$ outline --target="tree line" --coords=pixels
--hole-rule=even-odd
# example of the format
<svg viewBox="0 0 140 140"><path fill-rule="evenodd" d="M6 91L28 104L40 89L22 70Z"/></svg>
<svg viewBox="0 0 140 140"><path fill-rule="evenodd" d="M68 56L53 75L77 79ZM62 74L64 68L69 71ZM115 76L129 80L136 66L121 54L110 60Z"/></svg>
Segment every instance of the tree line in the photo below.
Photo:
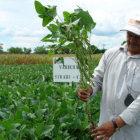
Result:
<svg viewBox="0 0 140 140"><path fill-rule="evenodd" d="M31 48L27 48L23 47L25 48L15 47L11 47L6 50L8 51L4 51L3 49L3 45L4 44L0 43L0 54L48 54L49 50L50 47L53 47L51 46L43 46L45 45L35 47L33 50ZM62 48L62 49L58 51L58 50L55 49L54 52L54 54L75 54L72 52L73 51L67 48ZM104 53L106 49L97 49L99 48L94 45L91 45L91 47L93 54L95 54Z"/></svg>

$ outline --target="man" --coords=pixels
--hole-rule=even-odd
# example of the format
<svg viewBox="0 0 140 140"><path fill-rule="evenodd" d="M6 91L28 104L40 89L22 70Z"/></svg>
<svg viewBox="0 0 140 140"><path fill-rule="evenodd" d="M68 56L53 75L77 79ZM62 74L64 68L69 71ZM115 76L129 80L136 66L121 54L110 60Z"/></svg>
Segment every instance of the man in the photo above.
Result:
<svg viewBox="0 0 140 140"><path fill-rule="evenodd" d="M98 91L102 91L102 98L100 106L100 115L98 127L92 130L93 134L92 133L91 137L96 136L96 140L140 140L140 16L137 15L136 17L130 19L128 23L123 30L127 31L127 39L126 44L120 47L110 49L105 52L100 61L98 66L94 71L94 77L93 81L95 86L90 88L86 93L83 89L79 88L77 92L78 97L83 101L87 102L89 97L93 95ZM119 131L117 131L118 129L119 127Z"/></svg>

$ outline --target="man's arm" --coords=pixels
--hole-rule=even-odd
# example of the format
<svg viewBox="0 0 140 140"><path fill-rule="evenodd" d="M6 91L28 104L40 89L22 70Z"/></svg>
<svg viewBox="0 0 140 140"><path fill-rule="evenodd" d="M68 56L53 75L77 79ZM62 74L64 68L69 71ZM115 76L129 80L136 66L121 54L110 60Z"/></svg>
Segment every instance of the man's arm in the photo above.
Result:
<svg viewBox="0 0 140 140"><path fill-rule="evenodd" d="M135 125L136 121L140 119L140 95L124 110L116 119L115 117L115 121L118 127L119 128L123 127L125 125ZM110 121L103 124L95 129L94 129L91 131L97 134L93 134L90 136L94 137L92 136L97 136L99 137L95 140L102 140L104 138L106 140L108 140L115 132L114 126L111 120Z"/></svg>
<svg viewBox="0 0 140 140"><path fill-rule="evenodd" d="M139 121L140 119L140 95L125 109L120 115L120 116L124 121L127 125L134 125L138 119Z"/></svg>
<svg viewBox="0 0 140 140"><path fill-rule="evenodd" d="M99 138L96 138L96 140L100 140L104 139L105 140L109 140L109 139L116 131L115 127L112 121L109 121L96 128L90 131L96 134L92 134L91 137L97 136ZM116 119L115 117L115 120L114 120L118 128L120 128L124 126L125 124L125 123L121 117L119 115Z"/></svg>

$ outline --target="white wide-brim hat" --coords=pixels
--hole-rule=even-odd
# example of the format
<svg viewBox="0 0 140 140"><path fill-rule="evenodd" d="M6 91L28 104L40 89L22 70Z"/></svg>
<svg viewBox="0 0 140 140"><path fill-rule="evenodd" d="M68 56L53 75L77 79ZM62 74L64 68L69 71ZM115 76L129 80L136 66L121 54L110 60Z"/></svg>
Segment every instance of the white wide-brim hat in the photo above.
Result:
<svg viewBox="0 0 140 140"><path fill-rule="evenodd" d="M129 31L135 34L140 35L140 14L135 15L134 17L130 18L128 22L124 28L120 30L123 31Z"/></svg>

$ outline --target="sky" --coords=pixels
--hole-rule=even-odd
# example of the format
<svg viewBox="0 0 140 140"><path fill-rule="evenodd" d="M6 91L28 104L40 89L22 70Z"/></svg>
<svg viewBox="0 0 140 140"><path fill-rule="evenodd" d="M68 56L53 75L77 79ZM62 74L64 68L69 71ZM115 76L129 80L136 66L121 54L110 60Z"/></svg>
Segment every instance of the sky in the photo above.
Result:
<svg viewBox="0 0 140 140"><path fill-rule="evenodd" d="M93 30L90 38L91 44L98 46L100 50L103 48L108 49L116 46L120 46L123 41L125 40L126 36L126 31L119 31L125 26L130 16L140 11L140 7L139 0L38 0L44 5L57 5L57 12L61 18L64 11L73 12L79 5L83 9L89 11L89 12L93 19L96 23L96 27ZM42 19L39 18L35 10L34 3L35 0L0 0L0 43L4 43L3 44L4 51L11 47L31 48L33 50L37 46L45 45L39 40L49 33L46 27L42 27Z"/></svg>

